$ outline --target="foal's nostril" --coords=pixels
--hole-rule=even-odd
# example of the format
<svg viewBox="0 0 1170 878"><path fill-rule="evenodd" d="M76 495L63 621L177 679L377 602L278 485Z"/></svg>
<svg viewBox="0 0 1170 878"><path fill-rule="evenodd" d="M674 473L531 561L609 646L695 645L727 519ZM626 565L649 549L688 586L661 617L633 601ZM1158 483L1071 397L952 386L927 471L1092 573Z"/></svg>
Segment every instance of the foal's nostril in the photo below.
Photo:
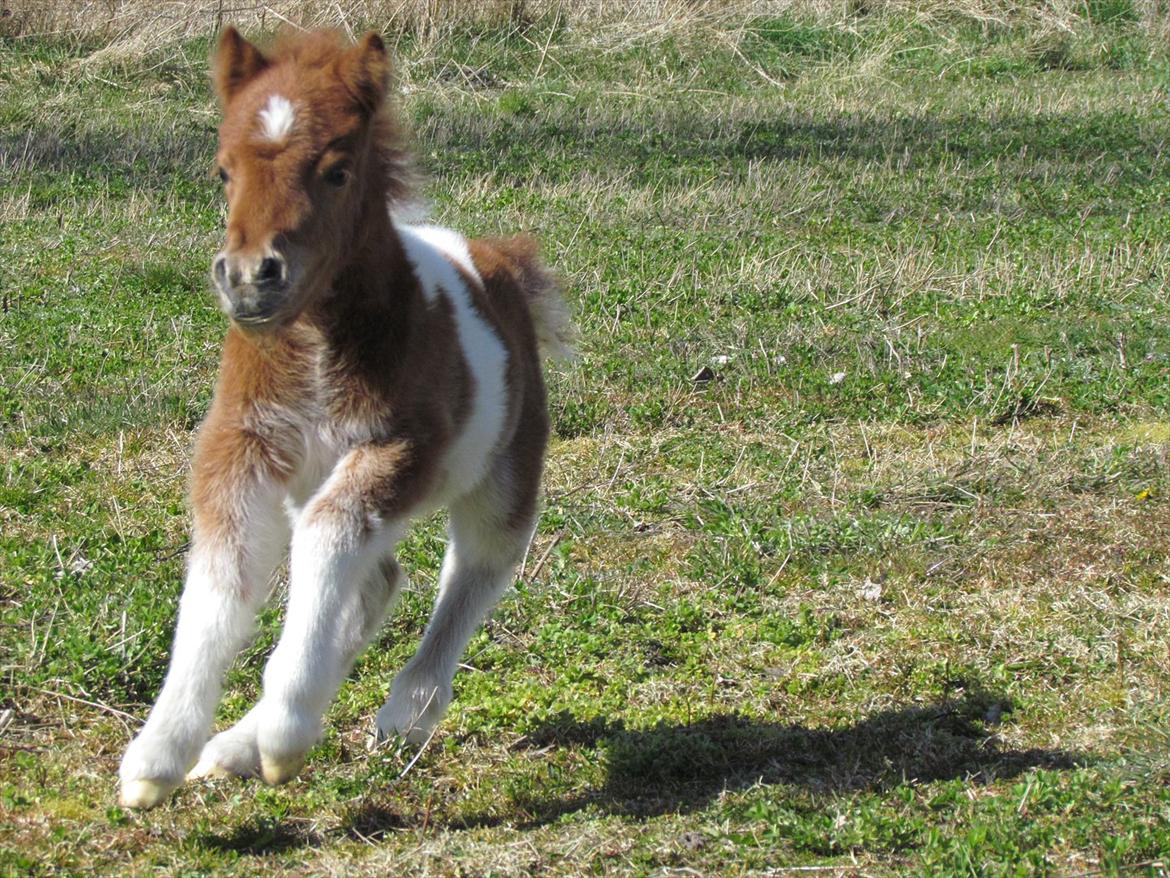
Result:
<svg viewBox="0 0 1170 878"><path fill-rule="evenodd" d="M216 281L222 286L226 280L226 256L220 255L213 261L213 271Z"/></svg>
<svg viewBox="0 0 1170 878"><path fill-rule="evenodd" d="M282 272L282 261L273 257L265 257L261 262L256 272L255 279L256 283L269 283L280 279Z"/></svg>

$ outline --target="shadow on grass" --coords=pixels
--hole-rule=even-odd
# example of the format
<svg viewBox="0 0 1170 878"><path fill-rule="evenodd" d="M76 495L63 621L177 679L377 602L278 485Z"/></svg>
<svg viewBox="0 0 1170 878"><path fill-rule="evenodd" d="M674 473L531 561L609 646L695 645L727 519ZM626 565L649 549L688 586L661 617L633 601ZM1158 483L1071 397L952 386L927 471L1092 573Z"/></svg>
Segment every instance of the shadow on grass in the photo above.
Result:
<svg viewBox="0 0 1170 878"><path fill-rule="evenodd" d="M256 857L270 856L299 849L320 847L327 838L317 831L315 820L264 816L247 821L224 833L202 833L195 836L193 841L201 848ZM344 822L344 837L368 844L376 843L388 835L408 828L413 825L392 809L371 801L364 801L349 809Z"/></svg>
<svg viewBox="0 0 1170 878"><path fill-rule="evenodd" d="M645 730L630 730L620 721L599 720L581 721L566 712L527 736L524 747L583 747L600 749L607 764L607 780L601 788L576 797L528 800L517 804L533 817L525 825L538 826L589 806L614 814L642 817L700 809L725 790L743 789L758 783L791 785L825 796L861 791L883 791L907 781L966 779L976 785L1016 776L1034 768L1067 769L1082 763L1084 757L1072 751L1039 748L1013 749L1002 746L992 727L1011 706L1007 699L977 691L932 705L885 710L852 725L830 730L762 721L730 713L682 724L663 723ZM472 818L460 823L468 828L494 825L496 817Z"/></svg>
<svg viewBox="0 0 1170 878"><path fill-rule="evenodd" d="M197 841L201 847L225 852L229 851L251 855L268 855L319 844L322 839L312 830L301 831L300 824L283 821L270 817L261 817L246 822L223 834L209 833L198 836Z"/></svg>
<svg viewBox="0 0 1170 878"><path fill-rule="evenodd" d="M846 161L890 165L899 173L943 167L951 174L957 163L976 168L1008 161L1026 176L1039 176L1052 167L1060 167L1065 175L1079 172L1084 181L1100 185L1104 161L1117 163L1116 183L1136 183L1165 173L1166 161L1156 148L1163 140L1165 126L1123 110L1031 113L933 113L918 115L895 112L876 118L850 113L821 115L782 108L754 110L713 123L695 108L682 105L660 114L624 115L602 113L592 119L558 106L532 117L493 118L490 125L475 117L453 117L434 127L427 145L443 154L492 156L498 172L523 174L534 161L544 166L541 174L577 174L584 164L630 170L634 181L647 177L657 179L664 167L743 161Z"/></svg>
<svg viewBox="0 0 1170 878"><path fill-rule="evenodd" d="M580 748L597 750L607 767L604 784L579 795L521 800L509 816L473 815L450 822L451 829L489 828L506 822L530 830L589 807L614 815L639 818L701 810L724 791L744 789L758 784L791 786L823 798L863 791L881 792L907 782L962 779L975 786L1017 776L1032 769L1069 769L1085 763L1086 757L1073 751L1041 748L1013 749L1001 745L993 728L1012 707L1009 700L975 688L934 704L885 710L841 728L813 728L749 718L731 712L688 723L663 723L648 729L628 729L621 720L579 720L566 711L528 734L519 746L529 749ZM201 847L253 856L267 856L323 843L314 822L263 817L246 822L226 834L204 833L195 840ZM416 819L373 798L358 803L342 821L341 831L349 838L371 844L416 824ZM529 818L516 822L516 810Z"/></svg>
<svg viewBox="0 0 1170 878"><path fill-rule="evenodd" d="M1085 183L1099 184L1104 160L1113 164L1114 183L1141 183L1165 173L1166 162L1160 150L1166 127L1123 110L1058 113L919 115L896 113L876 119L848 114L821 116L782 109L754 112L713 125L692 107L681 105L664 115L632 116L619 113L586 120L570 108L555 106L536 116L492 118L489 125L480 116L451 115L416 144L420 155L436 149L440 155L481 157L500 173L530 174L533 162L543 165L542 174L577 176L582 168L603 165L657 178L663 168L731 161L845 160L886 163L898 157L903 172L963 162L973 167L1009 160L1040 175L1056 165L1066 174L1079 170ZM215 147L214 131L205 127L182 129L160 136L150 124L102 124L78 131L67 121L57 125L32 125L0 131L0 167L22 176L38 175L57 184L60 174L83 170L86 179L131 176L136 184L165 185L175 176L207 181Z"/></svg>

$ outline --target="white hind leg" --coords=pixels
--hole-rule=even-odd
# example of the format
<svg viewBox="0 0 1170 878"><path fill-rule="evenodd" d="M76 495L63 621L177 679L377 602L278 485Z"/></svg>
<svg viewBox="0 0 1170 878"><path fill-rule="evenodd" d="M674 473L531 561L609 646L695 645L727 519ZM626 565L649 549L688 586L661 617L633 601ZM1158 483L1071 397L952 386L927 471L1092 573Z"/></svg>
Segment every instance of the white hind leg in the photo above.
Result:
<svg viewBox="0 0 1170 878"><path fill-rule="evenodd" d="M395 731L415 743L424 743L445 712L452 698L452 681L459 660L472 634L498 601L510 582L532 532L532 515L521 516L523 524L511 527L501 523L488 491L482 491L453 505L450 510L449 543L441 570L435 607L419 649L394 680L389 699L376 715L377 737L381 741Z"/></svg>
<svg viewBox="0 0 1170 878"><path fill-rule="evenodd" d="M406 578L400 566L393 557L388 556L371 571L351 605L343 610L342 615L348 625L339 633L344 644L343 662L346 673L362 650L378 631L390 607L405 585ZM257 738L257 728L260 714L258 707L254 707L232 727L216 735L204 746L198 762L187 778L236 776L241 777L259 777L261 773L260 753Z"/></svg>

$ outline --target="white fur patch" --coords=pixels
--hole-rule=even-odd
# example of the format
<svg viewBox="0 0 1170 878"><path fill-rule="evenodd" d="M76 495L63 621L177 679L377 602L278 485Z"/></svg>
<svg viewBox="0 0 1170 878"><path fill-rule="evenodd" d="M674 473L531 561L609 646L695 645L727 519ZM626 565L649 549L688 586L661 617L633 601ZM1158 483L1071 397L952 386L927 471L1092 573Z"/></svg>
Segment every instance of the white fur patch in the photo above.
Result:
<svg viewBox="0 0 1170 878"><path fill-rule="evenodd" d="M259 114L262 134L266 139L276 142L282 141L291 133L296 117L295 111L291 102L280 94L272 94Z"/></svg>
<svg viewBox="0 0 1170 878"><path fill-rule="evenodd" d="M221 677L250 631L256 611L264 597L263 587L282 553L288 535L280 518L276 516L278 485L261 485L258 490L235 498L242 518L255 526L247 532L246 552L241 543L195 534L167 678L147 722L127 750L120 768L123 802L133 807L151 807L159 803L181 780L207 739L221 690Z"/></svg>
<svg viewBox="0 0 1170 878"><path fill-rule="evenodd" d="M445 461L448 489L470 490L478 484L483 476L490 456L502 434L507 411L506 372L508 355L503 342L474 307L464 280L456 269L456 264L478 282L482 281L472 261L465 239L454 231L436 226L395 224L395 228L428 302L434 302L442 294L451 304L459 342L472 379L471 411L461 433L452 445Z"/></svg>

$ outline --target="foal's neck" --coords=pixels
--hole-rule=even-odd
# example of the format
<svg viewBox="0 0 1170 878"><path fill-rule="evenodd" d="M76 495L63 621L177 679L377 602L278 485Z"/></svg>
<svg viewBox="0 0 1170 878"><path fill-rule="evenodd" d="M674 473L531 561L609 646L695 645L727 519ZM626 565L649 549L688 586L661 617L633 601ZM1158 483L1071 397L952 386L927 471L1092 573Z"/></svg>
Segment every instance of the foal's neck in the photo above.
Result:
<svg viewBox="0 0 1170 878"><path fill-rule="evenodd" d="M395 366L406 354L412 331L418 327L426 308L425 300L409 265L380 189L365 197L353 234L353 248L332 279L331 288L305 316L321 333L336 362L345 362L348 371L361 373L369 369L396 372Z"/></svg>
<svg viewBox="0 0 1170 878"><path fill-rule="evenodd" d="M345 315L353 316L361 314L372 320L395 320L408 314L413 300L421 297L384 199L372 202L367 199L354 230L354 246L335 274L329 294L321 299L320 313L324 327Z"/></svg>

